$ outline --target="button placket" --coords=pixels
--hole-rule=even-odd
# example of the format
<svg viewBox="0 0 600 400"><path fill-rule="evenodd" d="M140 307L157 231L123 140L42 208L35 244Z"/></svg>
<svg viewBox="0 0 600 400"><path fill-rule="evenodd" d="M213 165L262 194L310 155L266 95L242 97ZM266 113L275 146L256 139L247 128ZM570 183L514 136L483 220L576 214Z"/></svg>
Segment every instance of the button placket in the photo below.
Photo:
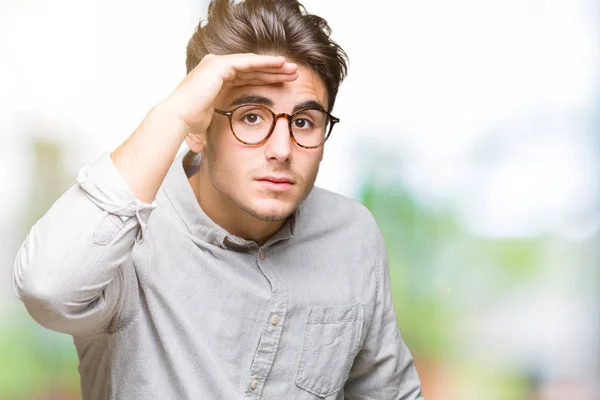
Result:
<svg viewBox="0 0 600 400"><path fill-rule="evenodd" d="M265 386L268 382L266 380L272 367L279 344L283 327L283 321L285 317L287 302L287 297L277 273L272 269L264 249L260 248L258 252L258 264L259 268L265 277L271 284L271 293L270 310L268 318L264 322L263 328L256 352L249 373L249 380L245 392L244 399L259 399Z"/></svg>

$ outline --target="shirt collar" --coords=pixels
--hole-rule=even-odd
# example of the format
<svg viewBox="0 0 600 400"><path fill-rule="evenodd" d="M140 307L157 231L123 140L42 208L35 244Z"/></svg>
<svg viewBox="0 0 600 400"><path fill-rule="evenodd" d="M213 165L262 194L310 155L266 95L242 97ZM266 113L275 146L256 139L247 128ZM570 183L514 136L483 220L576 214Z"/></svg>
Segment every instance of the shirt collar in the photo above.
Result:
<svg viewBox="0 0 600 400"><path fill-rule="evenodd" d="M234 249L255 248L259 247L256 242L244 239L229 233L223 228L214 222L202 209L189 182L188 178L198 172L199 168L201 155L190 151L184 151L176 157L165 178L162 186L166 196L190 233L209 243L220 247ZM264 244L267 246L288 238L293 237L301 206L286 221L286 223Z"/></svg>

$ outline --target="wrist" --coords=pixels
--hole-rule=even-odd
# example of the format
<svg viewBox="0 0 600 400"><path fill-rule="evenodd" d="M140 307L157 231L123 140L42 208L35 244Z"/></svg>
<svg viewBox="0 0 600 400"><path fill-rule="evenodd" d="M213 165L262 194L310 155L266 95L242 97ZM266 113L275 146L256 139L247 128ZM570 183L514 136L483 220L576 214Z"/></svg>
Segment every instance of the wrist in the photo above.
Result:
<svg viewBox="0 0 600 400"><path fill-rule="evenodd" d="M176 112L176 108L169 100L164 100L156 105L147 113L146 120L151 123L159 125L165 134L170 133L178 137L185 138L185 136L193 130Z"/></svg>

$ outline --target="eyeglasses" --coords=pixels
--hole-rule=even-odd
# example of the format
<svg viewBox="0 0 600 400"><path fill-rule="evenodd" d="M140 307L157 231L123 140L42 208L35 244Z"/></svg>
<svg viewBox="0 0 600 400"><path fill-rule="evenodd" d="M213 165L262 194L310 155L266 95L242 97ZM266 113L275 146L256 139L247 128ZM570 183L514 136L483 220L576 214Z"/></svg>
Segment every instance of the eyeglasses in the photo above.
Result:
<svg viewBox="0 0 600 400"><path fill-rule="evenodd" d="M228 111L214 109L216 113L228 117L232 133L239 142L249 146L258 146L266 142L273 132L278 119L283 117L287 120L291 138L299 146L306 149L313 149L321 147L329 137L334 125L341 121L323 109L309 108L299 110L290 115L286 113L276 114L266 106L259 104L245 104Z"/></svg>

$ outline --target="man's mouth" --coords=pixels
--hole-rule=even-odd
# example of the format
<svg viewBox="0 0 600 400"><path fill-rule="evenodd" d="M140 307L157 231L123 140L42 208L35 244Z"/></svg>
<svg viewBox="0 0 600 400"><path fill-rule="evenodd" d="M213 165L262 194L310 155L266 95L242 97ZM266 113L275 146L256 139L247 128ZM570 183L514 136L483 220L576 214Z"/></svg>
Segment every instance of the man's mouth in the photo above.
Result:
<svg viewBox="0 0 600 400"><path fill-rule="evenodd" d="M294 182L292 179L286 176L266 176L255 179L265 188L274 191L278 192L282 192L288 190L293 186Z"/></svg>

